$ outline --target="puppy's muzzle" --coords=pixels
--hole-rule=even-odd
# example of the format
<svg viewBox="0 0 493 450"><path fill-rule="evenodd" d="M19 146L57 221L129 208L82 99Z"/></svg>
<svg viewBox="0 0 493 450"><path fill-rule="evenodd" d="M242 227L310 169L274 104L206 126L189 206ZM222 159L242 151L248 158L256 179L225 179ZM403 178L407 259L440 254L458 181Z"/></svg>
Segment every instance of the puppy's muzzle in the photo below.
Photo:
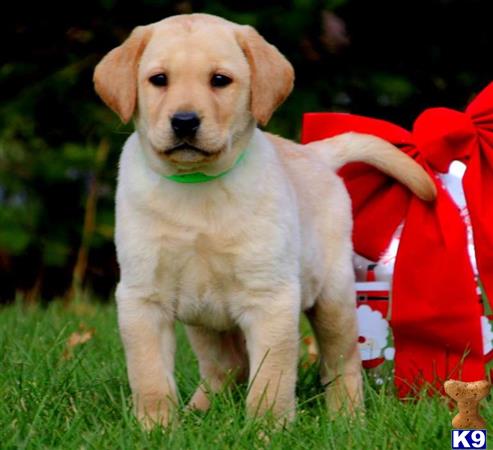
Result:
<svg viewBox="0 0 493 450"><path fill-rule="evenodd" d="M176 137L181 139L194 137L198 130L200 126L200 119L195 112L180 112L174 114L171 118L171 126L173 130Z"/></svg>

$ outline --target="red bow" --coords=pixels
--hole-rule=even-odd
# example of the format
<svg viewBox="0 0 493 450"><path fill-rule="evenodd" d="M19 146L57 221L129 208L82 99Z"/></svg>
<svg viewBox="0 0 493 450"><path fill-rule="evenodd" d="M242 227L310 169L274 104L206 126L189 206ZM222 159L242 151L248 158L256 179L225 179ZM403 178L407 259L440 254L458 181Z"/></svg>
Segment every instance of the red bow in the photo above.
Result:
<svg viewBox="0 0 493 450"><path fill-rule="evenodd" d="M439 172L446 173L451 161L459 160L466 164L467 168L463 178L463 186L472 226L476 257L480 278L489 299L493 299L493 135L493 83L490 83L471 103L464 113L444 108L434 108L424 111L415 122L413 133L417 145L426 155L431 168Z"/></svg>
<svg viewBox="0 0 493 450"><path fill-rule="evenodd" d="M474 276L467 251L466 229L457 207L440 183L436 182L438 194L435 203L428 204L413 196L407 188L367 164L349 164L340 171L352 198L354 221L353 238L356 252L377 261L389 244L398 225L405 221L394 270L391 320L396 350L395 379L399 394L404 396L422 386L425 381L440 389L443 381L451 377L471 381L485 378L480 323L481 310L476 291ZM488 226L488 219L493 219L493 83L474 100L464 113L442 108L428 109L417 118L412 133L385 121L339 113L305 113L302 143L328 138L349 131L376 135L394 144L420 164L432 175L434 171L447 172L451 161L459 159L468 165L463 182L473 229L479 272L487 293L493 294L493 226Z"/></svg>

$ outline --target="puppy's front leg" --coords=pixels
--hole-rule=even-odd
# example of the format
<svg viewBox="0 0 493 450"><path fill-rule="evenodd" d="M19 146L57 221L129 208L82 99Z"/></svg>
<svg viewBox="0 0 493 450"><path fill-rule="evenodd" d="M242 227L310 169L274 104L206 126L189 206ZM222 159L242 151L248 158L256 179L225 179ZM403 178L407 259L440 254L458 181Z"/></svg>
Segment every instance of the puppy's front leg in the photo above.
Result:
<svg viewBox="0 0 493 450"><path fill-rule="evenodd" d="M136 293L125 289L120 285L117 290L118 318L121 337L123 342L126 356L128 375L133 397L134 405L137 417L146 428L150 428L156 424L167 425L171 418L171 414L176 405L176 388L173 375L175 346L175 340L172 315L166 313L162 306L147 298L137 297Z"/></svg>
<svg viewBox="0 0 493 450"><path fill-rule="evenodd" d="M263 415L270 410L278 419L293 420L295 412L295 389L297 370L299 339L298 333L299 311L299 301L291 298L294 294L290 292L283 292L280 298L273 298L255 299L255 306L243 314L240 326L245 335L250 364L249 391L247 398L247 411L252 416Z"/></svg>

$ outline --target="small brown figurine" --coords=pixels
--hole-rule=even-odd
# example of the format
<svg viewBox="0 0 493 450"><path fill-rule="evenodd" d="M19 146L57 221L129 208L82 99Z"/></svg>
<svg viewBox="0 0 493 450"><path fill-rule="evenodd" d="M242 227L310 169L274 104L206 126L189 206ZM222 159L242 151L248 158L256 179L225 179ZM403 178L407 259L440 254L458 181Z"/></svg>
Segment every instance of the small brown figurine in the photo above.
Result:
<svg viewBox="0 0 493 450"><path fill-rule="evenodd" d="M453 418L452 423L453 428L460 429L482 429L486 428L486 423L483 418L479 415L479 402L489 393L491 386L487 380L472 382L464 382L456 380L447 380L444 384L445 392L453 399L457 402L458 410L458 414Z"/></svg>

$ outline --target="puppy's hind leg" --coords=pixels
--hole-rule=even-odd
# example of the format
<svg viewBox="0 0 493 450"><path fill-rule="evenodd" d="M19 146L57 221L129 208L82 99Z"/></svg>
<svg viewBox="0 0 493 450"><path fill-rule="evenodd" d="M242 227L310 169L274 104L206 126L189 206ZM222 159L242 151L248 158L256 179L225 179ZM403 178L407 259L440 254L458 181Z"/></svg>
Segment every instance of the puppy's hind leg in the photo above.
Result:
<svg viewBox="0 0 493 450"><path fill-rule="evenodd" d="M330 284L326 286L316 303L307 313L316 337L320 352L321 380L326 388L326 400L330 414L336 414L345 410L352 414L362 406L363 395L362 390L361 363L357 340L358 334L353 277L351 273L345 280L339 280L338 284Z"/></svg>
<svg viewBox="0 0 493 450"><path fill-rule="evenodd" d="M210 396L218 392L230 381L236 380L240 381L246 379L248 371L248 362L243 334L238 330L223 332L219 332L195 326L187 326L186 331L192 347L198 359L201 381L188 405L190 409L207 410L210 406Z"/></svg>

